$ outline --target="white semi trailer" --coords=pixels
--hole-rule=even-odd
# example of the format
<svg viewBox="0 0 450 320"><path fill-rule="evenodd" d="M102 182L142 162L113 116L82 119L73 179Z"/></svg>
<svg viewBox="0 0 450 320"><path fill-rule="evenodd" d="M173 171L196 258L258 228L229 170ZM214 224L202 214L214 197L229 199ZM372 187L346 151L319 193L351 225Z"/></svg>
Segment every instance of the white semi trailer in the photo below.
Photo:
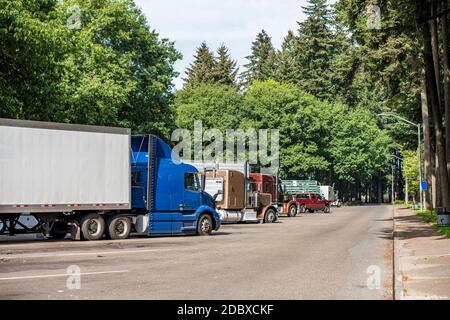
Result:
<svg viewBox="0 0 450 320"><path fill-rule="evenodd" d="M70 214L75 211L94 212L106 210L131 209L130 184L130 141L131 133L129 129L119 128L46 123L42 122L0 119L0 204L1 232L8 228L11 233L20 232L24 229L30 231L42 230L49 237L59 237L54 233L55 215L62 213ZM24 223L20 215L31 211L40 223L35 228Z"/></svg>

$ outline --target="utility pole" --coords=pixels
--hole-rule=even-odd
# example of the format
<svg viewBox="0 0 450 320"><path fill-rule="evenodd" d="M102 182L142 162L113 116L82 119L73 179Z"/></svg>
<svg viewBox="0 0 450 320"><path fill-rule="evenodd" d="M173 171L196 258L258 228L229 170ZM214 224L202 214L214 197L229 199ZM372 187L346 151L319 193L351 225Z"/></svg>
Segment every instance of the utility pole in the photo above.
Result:
<svg viewBox="0 0 450 320"><path fill-rule="evenodd" d="M395 194L394 190L395 186L394 179L395 179L394 166L395 168L394 164L394 162L391 166L392 170L392 174L391 191L391 202L394 203L395 201Z"/></svg>
<svg viewBox="0 0 450 320"><path fill-rule="evenodd" d="M409 193L408 186L409 188L408 183L408 177L405 177L405 205L407 205L409 201L407 200L409 200L409 196L408 191Z"/></svg>
<svg viewBox="0 0 450 320"><path fill-rule="evenodd" d="M392 113L382 113L377 116L393 117L403 122L413 126L417 127L418 145L418 157L419 179L419 189L420 207L420 211L423 211L423 199L422 180L422 176L421 155L421 124L416 124L404 118Z"/></svg>

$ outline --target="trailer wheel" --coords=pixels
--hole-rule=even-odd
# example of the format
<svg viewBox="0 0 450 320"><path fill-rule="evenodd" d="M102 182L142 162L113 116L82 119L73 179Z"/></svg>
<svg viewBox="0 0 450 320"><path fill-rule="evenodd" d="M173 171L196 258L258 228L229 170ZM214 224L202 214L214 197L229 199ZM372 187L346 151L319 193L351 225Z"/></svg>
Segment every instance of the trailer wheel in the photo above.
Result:
<svg viewBox="0 0 450 320"><path fill-rule="evenodd" d="M107 219L106 224L106 236L110 239L117 240L126 239L129 237L131 230L131 221L128 217L124 217L115 215Z"/></svg>
<svg viewBox="0 0 450 320"><path fill-rule="evenodd" d="M295 205L291 205L288 210L288 216L291 217L295 217L297 214L297 207Z"/></svg>
<svg viewBox="0 0 450 320"><path fill-rule="evenodd" d="M305 205L301 205L300 208L300 213L305 213L306 212L306 208Z"/></svg>
<svg viewBox="0 0 450 320"><path fill-rule="evenodd" d="M80 223L81 233L83 240L89 240L89 241L101 239L104 233L105 229L105 222L103 218L99 214L95 213L91 213L82 217Z"/></svg>
<svg viewBox="0 0 450 320"><path fill-rule="evenodd" d="M0 222L0 235L3 234L6 229L6 220L1 219Z"/></svg>
<svg viewBox="0 0 450 320"><path fill-rule="evenodd" d="M322 211L325 213L330 213L330 206L325 206L324 210Z"/></svg>
<svg viewBox="0 0 450 320"><path fill-rule="evenodd" d="M273 223L275 222L277 217L276 214L275 210L271 209L268 209L265 214L264 221L266 223Z"/></svg>
<svg viewBox="0 0 450 320"><path fill-rule="evenodd" d="M212 228L213 226L211 217L207 214L204 214L200 216L200 217L197 224L197 234L202 236L206 235L210 235L212 231Z"/></svg>

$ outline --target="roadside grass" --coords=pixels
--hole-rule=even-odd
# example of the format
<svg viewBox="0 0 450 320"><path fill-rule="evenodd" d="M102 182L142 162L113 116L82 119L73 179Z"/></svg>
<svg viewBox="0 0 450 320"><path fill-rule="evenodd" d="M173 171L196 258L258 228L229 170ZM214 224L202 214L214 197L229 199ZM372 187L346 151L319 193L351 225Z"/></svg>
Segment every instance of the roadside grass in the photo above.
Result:
<svg viewBox="0 0 450 320"><path fill-rule="evenodd" d="M445 236L450 237L450 227L439 227L437 224L437 216L434 210L432 212L430 211L425 211L417 212L416 214L422 218L424 222L431 223L436 230L441 233L447 235Z"/></svg>

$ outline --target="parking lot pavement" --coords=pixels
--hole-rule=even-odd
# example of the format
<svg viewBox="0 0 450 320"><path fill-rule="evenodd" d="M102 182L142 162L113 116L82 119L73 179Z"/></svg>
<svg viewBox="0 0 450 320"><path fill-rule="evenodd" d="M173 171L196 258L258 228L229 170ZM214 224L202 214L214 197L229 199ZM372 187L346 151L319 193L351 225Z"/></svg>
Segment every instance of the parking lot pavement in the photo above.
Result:
<svg viewBox="0 0 450 320"><path fill-rule="evenodd" d="M33 234L14 237L0 236L0 299L7 299L345 299L391 299L392 292L392 206L364 206L336 208L329 214L306 214L293 218L282 217L276 224L245 224L225 225L211 236L137 237L122 241L79 242L68 240L39 240Z"/></svg>

